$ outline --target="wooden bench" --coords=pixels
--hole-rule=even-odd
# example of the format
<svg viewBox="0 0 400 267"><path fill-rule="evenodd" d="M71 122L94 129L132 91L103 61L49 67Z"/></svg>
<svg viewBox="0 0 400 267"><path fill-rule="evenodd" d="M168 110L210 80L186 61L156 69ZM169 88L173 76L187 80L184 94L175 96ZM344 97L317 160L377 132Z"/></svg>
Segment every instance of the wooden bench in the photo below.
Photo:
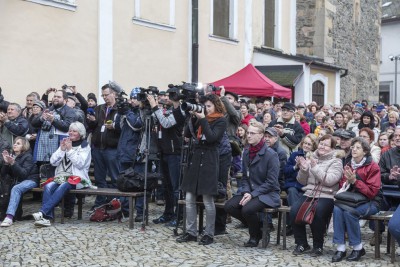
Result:
<svg viewBox="0 0 400 267"><path fill-rule="evenodd" d="M129 228L133 230L134 224L134 216L133 218L134 211L134 207L133 198L136 204L136 198L144 196L144 192L122 192L117 189L113 188L104 188L92 189L88 188L86 189L73 189L68 192L72 194L83 195L98 195L107 196L126 197L128 198L129 206ZM78 197L78 220L82 220L82 208L83 202L81 197ZM61 209L61 223L64 224L64 198L63 198L60 205ZM35 192L43 192L43 188L35 188L30 191ZM146 201L146 215L148 212L148 201ZM146 225L148 225L148 214L146 217Z"/></svg>
<svg viewBox="0 0 400 267"><path fill-rule="evenodd" d="M394 212L392 211L383 211L373 215L372 215L365 219L374 221L375 229L374 228L375 248L375 258L378 259L380 258L380 244L379 240L380 230L380 221L383 221L384 223L389 221ZM396 262L395 261L395 241L393 237L391 237L391 235L389 231L388 230L387 239L387 254L390 254L391 262L392 263Z"/></svg>
<svg viewBox="0 0 400 267"><path fill-rule="evenodd" d="M262 231L262 248L266 248L268 245L270 241L270 233L269 224L267 218L267 214L269 213L273 213L277 212L278 214L278 219L277 240L277 245L281 244L280 243L280 239L281 231L282 230L283 247L281 248L286 249L286 229L287 215L290 211L290 207L281 205L279 208L266 208L261 212L264 213Z"/></svg>

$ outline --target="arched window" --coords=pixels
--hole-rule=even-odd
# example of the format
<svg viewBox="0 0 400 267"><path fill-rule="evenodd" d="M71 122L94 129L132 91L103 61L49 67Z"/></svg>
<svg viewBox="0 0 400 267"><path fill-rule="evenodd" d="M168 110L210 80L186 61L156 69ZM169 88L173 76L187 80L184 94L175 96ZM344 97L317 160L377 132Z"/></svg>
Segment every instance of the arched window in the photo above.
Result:
<svg viewBox="0 0 400 267"><path fill-rule="evenodd" d="M325 104L324 101L324 84L320 81L315 81L312 85L312 101L314 101L320 106Z"/></svg>

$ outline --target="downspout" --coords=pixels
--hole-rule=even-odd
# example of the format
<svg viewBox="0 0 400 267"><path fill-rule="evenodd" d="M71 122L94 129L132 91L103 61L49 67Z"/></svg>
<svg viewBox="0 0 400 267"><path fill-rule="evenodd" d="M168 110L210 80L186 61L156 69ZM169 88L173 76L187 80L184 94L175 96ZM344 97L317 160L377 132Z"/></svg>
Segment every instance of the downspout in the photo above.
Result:
<svg viewBox="0 0 400 267"><path fill-rule="evenodd" d="M192 0L192 83L197 83L198 81L198 53L199 49L198 38L198 0Z"/></svg>

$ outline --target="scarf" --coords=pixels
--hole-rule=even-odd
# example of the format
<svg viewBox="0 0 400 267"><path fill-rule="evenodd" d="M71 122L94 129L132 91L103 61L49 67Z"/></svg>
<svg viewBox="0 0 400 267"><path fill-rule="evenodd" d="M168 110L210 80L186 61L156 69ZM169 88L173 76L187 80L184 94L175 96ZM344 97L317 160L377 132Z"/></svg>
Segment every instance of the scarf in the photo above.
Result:
<svg viewBox="0 0 400 267"><path fill-rule="evenodd" d="M366 157L362 157L364 158L359 162L361 163L356 163L352 157L351 162L351 166L353 170L355 170L360 167L365 163L366 159Z"/></svg>
<svg viewBox="0 0 400 267"><path fill-rule="evenodd" d="M211 114L206 115L206 118L209 124L210 124L216 120L222 117L224 117L224 114L216 112ZM202 134L202 129L201 124L198 129L197 135L197 139L200 140L203 133Z"/></svg>
<svg viewBox="0 0 400 267"><path fill-rule="evenodd" d="M259 143L253 146L254 145L250 145L249 148L249 156L250 162L252 162L256 155L261 149L264 145L265 141L264 142L264 138L262 138Z"/></svg>

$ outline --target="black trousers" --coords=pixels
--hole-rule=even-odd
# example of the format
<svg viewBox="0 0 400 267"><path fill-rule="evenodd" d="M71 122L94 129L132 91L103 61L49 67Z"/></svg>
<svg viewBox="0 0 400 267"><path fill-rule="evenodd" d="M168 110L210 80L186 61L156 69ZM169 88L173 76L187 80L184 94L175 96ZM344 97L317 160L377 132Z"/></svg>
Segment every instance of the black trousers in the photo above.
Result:
<svg viewBox="0 0 400 267"><path fill-rule="evenodd" d="M235 218L239 220L244 224L248 225L250 238L261 239L262 235L261 227L261 223L258 216L258 212L262 211L265 208L269 206L262 202L261 202L258 197L251 199L245 206L241 206L239 203L243 197L242 195L236 195L226 202L225 207L225 211Z"/></svg>
<svg viewBox="0 0 400 267"><path fill-rule="evenodd" d="M313 248L322 248L324 241L324 235L332 213L334 206L334 200L327 198L320 198L318 202L315 214L314 219L311 225L310 225L313 237ZM296 224L295 219L299 209L302 204L307 197L303 195L299 200L292 205L290 213L290 218L292 218L292 227L295 239L295 244L300 245L304 245L308 244L307 240L306 229L306 225Z"/></svg>

